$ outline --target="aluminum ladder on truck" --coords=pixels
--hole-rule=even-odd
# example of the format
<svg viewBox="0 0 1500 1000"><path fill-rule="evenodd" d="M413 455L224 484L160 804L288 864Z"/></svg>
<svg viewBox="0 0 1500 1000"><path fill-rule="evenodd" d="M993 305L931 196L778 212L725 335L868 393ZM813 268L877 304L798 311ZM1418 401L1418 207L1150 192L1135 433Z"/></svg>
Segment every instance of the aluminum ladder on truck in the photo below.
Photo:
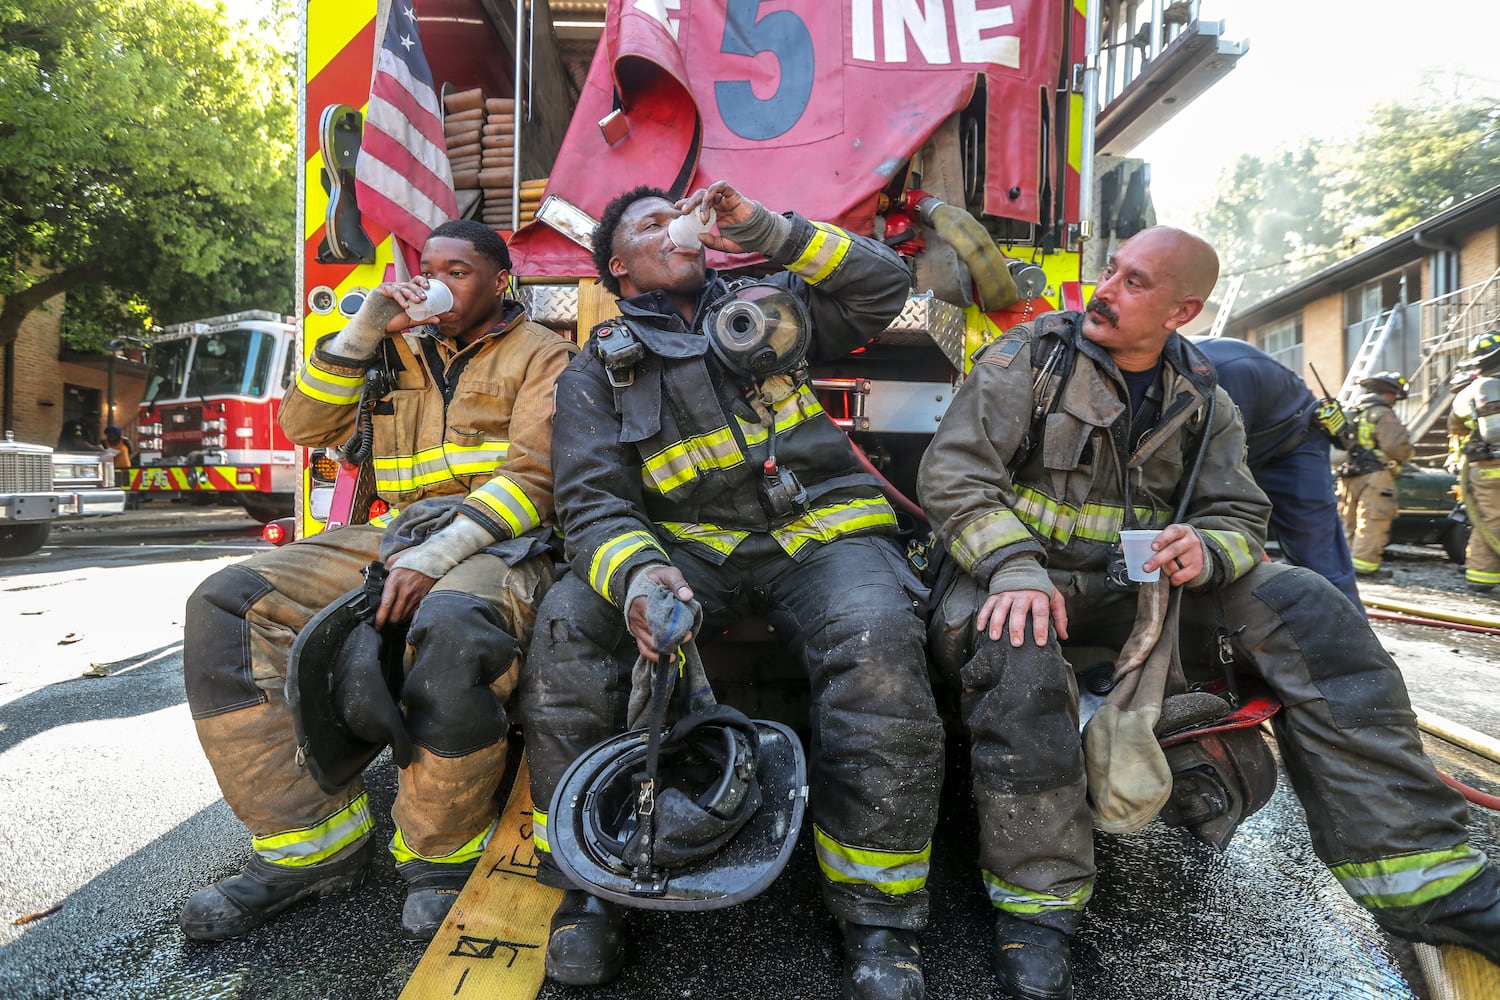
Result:
<svg viewBox="0 0 1500 1000"><path fill-rule="evenodd" d="M1245 281L1245 274L1234 274L1230 279L1224 298L1217 311L1210 329L1207 334L1208 337L1214 338L1221 337L1230 317L1234 305Z"/></svg>
<svg viewBox="0 0 1500 1000"><path fill-rule="evenodd" d="M1399 305L1378 315L1358 350L1342 385L1337 394L1338 401L1346 407L1352 404L1359 394L1359 382L1373 370L1375 361L1380 355L1387 343L1400 311Z"/></svg>

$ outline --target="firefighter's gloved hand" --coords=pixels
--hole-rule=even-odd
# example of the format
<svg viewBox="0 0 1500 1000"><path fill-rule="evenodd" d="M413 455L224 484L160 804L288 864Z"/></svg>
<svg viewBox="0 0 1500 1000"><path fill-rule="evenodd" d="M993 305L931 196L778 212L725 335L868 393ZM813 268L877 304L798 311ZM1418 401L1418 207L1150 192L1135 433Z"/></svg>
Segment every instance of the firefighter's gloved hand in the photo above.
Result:
<svg viewBox="0 0 1500 1000"><path fill-rule="evenodd" d="M657 662L662 651L669 652L676 647L661 647L655 641L655 629L652 624L653 601L661 600L658 591L679 602L689 602L693 608L698 607L693 594L679 570L667 563L651 563L632 571L625 598L625 624L632 637L636 639L640 655L650 662Z"/></svg>
<svg viewBox="0 0 1500 1000"><path fill-rule="evenodd" d="M419 544L401 552L395 561L401 569L412 570L436 580L441 579L460 562L496 541L488 529L469 517L456 514L446 526Z"/></svg>
<svg viewBox="0 0 1500 1000"><path fill-rule="evenodd" d="M333 355L354 360L364 360L373 357L387 335L386 328L392 319L403 311L401 305L388 296L376 292L367 295L359 310L344 329L335 334L327 343L326 350Z"/></svg>
<svg viewBox="0 0 1500 1000"><path fill-rule="evenodd" d="M792 222L784 216L771 212L758 202L752 202L754 209L749 220L739 224L728 223L720 215L719 228L724 237L737 244L745 250L757 252L774 259L775 255L792 236Z"/></svg>
<svg viewBox="0 0 1500 1000"><path fill-rule="evenodd" d="M382 637L370 621L361 621L351 631L340 647L332 672L332 702L349 731L370 743L391 745L393 761L400 767L409 766L411 758L411 741L405 727L402 714L383 676L381 666Z"/></svg>

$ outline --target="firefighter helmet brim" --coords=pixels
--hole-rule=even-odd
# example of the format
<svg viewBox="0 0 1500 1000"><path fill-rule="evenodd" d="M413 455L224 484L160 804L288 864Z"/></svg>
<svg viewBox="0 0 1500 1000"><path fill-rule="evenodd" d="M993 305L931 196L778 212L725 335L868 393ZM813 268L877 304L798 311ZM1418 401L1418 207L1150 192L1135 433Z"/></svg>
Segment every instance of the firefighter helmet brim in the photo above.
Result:
<svg viewBox="0 0 1500 1000"><path fill-rule="evenodd" d="M684 736L675 732L662 743L657 787L674 789L678 796L656 796L657 840L668 848L657 852L655 867L631 864L639 821L635 813L638 781L645 769L649 730L637 729L605 740L578 757L563 775L554 793L549 814L550 847L553 859L574 883L607 900L637 908L665 910L707 910L723 908L753 898L767 888L786 865L800 831L806 799L806 760L799 738L783 725L763 720L745 720L751 731L717 716L738 713L720 706L709 720ZM753 742L753 774L736 773L736 763Z"/></svg>
<svg viewBox="0 0 1500 1000"><path fill-rule="evenodd" d="M1376 393L1394 393L1398 401L1408 398L1409 386L1407 379L1398 372L1392 371L1380 371L1360 379L1358 384L1362 387Z"/></svg>
<svg viewBox="0 0 1500 1000"><path fill-rule="evenodd" d="M286 692L301 755L310 773L324 791L333 795L349 786L387 744L392 746L396 763L402 767L410 762L410 745L398 705L403 675L404 643L384 641L371 622L375 612L367 586L349 592L315 615L298 635L288 659Z"/></svg>

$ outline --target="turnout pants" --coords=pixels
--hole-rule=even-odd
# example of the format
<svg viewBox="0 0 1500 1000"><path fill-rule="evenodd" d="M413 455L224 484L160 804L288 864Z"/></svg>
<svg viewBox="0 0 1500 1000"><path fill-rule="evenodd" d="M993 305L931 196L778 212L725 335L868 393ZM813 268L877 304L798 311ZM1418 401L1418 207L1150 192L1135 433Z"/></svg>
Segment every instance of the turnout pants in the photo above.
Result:
<svg viewBox="0 0 1500 1000"><path fill-rule="evenodd" d="M1468 583L1475 586L1500 586L1500 460L1481 461L1467 464L1463 485L1463 495L1467 511L1471 520L1471 532L1467 547L1465 563L1465 578Z"/></svg>
<svg viewBox="0 0 1500 1000"><path fill-rule="evenodd" d="M683 549L668 550L705 610L704 630L722 628L749 614L763 613L807 672L811 691L810 802L825 901L834 915L853 923L916 929L925 925L929 903L925 886L943 768L944 736L926 672L922 627L909 592L918 585L901 555L885 538L863 537L833 541L796 563L767 536L753 535L719 567ZM548 812L555 788L572 760L599 742L624 730L637 646L625 627L622 610L606 602L576 574L567 574L547 594L523 672L520 701L531 773L535 844L541 859L539 881L559 888L574 888L551 859L547 840Z"/></svg>
<svg viewBox="0 0 1500 1000"><path fill-rule="evenodd" d="M1372 910L1398 911L1430 902L1473 877L1485 863L1484 854L1467 847L1467 808L1462 798L1443 784L1422 749L1403 679L1359 612L1323 578L1303 568L1264 562L1221 593L1229 631L1240 670L1262 679L1284 705L1273 726L1292 787L1305 806L1315 850L1353 897ZM975 655L962 670L963 710L972 734L975 789L981 827L981 866L992 903L1018 916L1071 931L1092 890L1095 870L1073 675L1054 635L1044 647L1029 641L1019 649L981 637ZM1131 630L1136 595L1108 591L1098 574L1053 573L1068 602L1070 642L1119 649ZM1182 659L1191 680L1199 663L1216 677L1213 597L1207 592L1187 592L1182 607Z"/></svg>
<svg viewBox="0 0 1500 1000"><path fill-rule="evenodd" d="M1272 502L1269 521L1286 562L1313 570L1331 582L1363 612L1363 606L1357 590L1349 546L1342 527L1330 462L1330 445L1321 434L1313 431L1303 443L1284 455L1268 461L1262 468L1253 470L1256 481Z"/></svg>
<svg viewBox="0 0 1500 1000"><path fill-rule="evenodd" d="M297 633L320 609L362 583L361 569L377 557L383 530L360 524L318 534L217 572L188 601L183 664L188 701L201 743L229 806L250 831L254 848L267 862L297 866L328 860L362 843L373 827L368 798L360 780L336 795L326 794L299 760L292 716L284 692L288 656ZM510 567L497 556L481 553L466 559L436 583L412 617L405 663L408 678L420 671L422 711L433 713L425 732L441 731L445 707L462 715L472 738L472 710L462 711L463 698L490 698L495 739L476 749L443 746L441 737L414 744L411 765L398 772L393 853L397 859L463 863L481 854L496 822L495 794L506 760L504 709L517 684L518 663L485 663L485 654L509 645L496 640L501 629L524 644L531 631L535 608L551 576L550 563L535 558Z"/></svg>
<svg viewBox="0 0 1500 1000"><path fill-rule="evenodd" d="M1398 507L1395 490L1395 477L1390 470L1383 469L1366 475L1339 479L1339 508L1346 538L1351 548L1353 566L1356 573L1367 574L1379 570Z"/></svg>

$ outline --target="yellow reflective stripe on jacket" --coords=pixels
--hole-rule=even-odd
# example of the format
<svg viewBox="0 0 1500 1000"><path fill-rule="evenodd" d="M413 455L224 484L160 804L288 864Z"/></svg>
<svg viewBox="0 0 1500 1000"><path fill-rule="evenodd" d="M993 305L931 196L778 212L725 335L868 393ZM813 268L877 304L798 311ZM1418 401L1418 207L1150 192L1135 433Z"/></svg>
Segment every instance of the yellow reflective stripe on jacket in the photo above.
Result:
<svg viewBox="0 0 1500 1000"><path fill-rule="evenodd" d="M1097 542L1112 543L1118 539L1118 533L1124 523L1124 506L1086 502L1081 509L1058 502L1039 490L1018 484L1015 488L1017 495L1015 514L1041 538L1066 545L1075 537ZM1153 513L1152 508L1136 507L1135 512L1137 523L1144 527L1154 527L1150 523Z"/></svg>
<svg viewBox="0 0 1500 1000"><path fill-rule="evenodd" d="M981 874L992 905L998 909L1017 914L1035 914L1051 910L1081 910L1090 898L1094 887L1093 881L1086 882L1072 893L1063 897L1031 891L1004 881L990 871L981 869Z"/></svg>
<svg viewBox="0 0 1500 1000"><path fill-rule="evenodd" d="M660 553L662 562L669 561L651 534L643 531L632 531L616 537L600 545L595 551L590 565L589 580L591 587L602 596L614 603L618 603L616 596L609 592L609 582L617 571L633 555L643 549L650 548Z"/></svg>
<svg viewBox="0 0 1500 1000"><path fill-rule="evenodd" d="M721 527L713 524L666 521L658 522L658 525L679 540L695 542L706 546L726 555L731 554L742 541L749 536L749 532Z"/></svg>
<svg viewBox="0 0 1500 1000"><path fill-rule="evenodd" d="M788 265L788 269L815 286L833 273L842 262L852 244L851 236L842 229L827 223L813 221L814 235L802 253Z"/></svg>
<svg viewBox="0 0 1500 1000"><path fill-rule="evenodd" d="M446 855L431 857L420 854L409 847L398 825L392 840L390 850L397 864L417 860L445 864L463 864L479 858L483 853L498 827L498 818L482 832L458 848Z"/></svg>
<svg viewBox="0 0 1500 1000"><path fill-rule="evenodd" d="M793 557L804 547L812 542L827 543L844 536L886 526L894 527L897 523L894 511L882 496L841 502L809 511L799 518L780 528L773 528L771 533L784 551Z"/></svg>
<svg viewBox="0 0 1500 1000"><path fill-rule="evenodd" d="M1446 895L1472 878L1487 862L1486 855L1466 844L1445 850L1419 853L1361 863L1350 863L1334 866L1331 871L1352 897L1369 909L1418 906Z"/></svg>
<svg viewBox="0 0 1500 1000"><path fill-rule="evenodd" d="M534 809L532 815L532 838L534 846L537 850L550 854L550 845L548 837L548 816L546 812Z"/></svg>
<svg viewBox="0 0 1500 1000"><path fill-rule="evenodd" d="M642 467L643 480L646 487L659 493L666 494L691 482L703 471L714 469L729 470L742 464L746 460L727 425L705 434L694 436L674 443L646 459Z"/></svg>
<svg viewBox="0 0 1500 1000"><path fill-rule="evenodd" d="M356 844L371 832L374 826L367 793L361 793L355 800L315 826L252 839L252 848L265 862L290 867L300 867L319 863Z"/></svg>
<svg viewBox="0 0 1500 1000"><path fill-rule="evenodd" d="M1213 529L1198 529L1200 534L1213 542L1230 561L1231 569L1231 579L1238 579L1254 567L1256 560L1244 535L1238 532Z"/></svg>
<svg viewBox="0 0 1500 1000"><path fill-rule="evenodd" d="M513 536L519 536L541 524L541 517L531 500L520 486L505 476L500 475L469 493L467 499L474 500L492 512L510 528Z"/></svg>
<svg viewBox="0 0 1500 1000"><path fill-rule="evenodd" d="M955 536L952 545L953 555L967 572L986 556L1005 547L1031 539L1031 533L1012 510L1003 507L974 519Z"/></svg>
<svg viewBox="0 0 1500 1000"><path fill-rule="evenodd" d="M474 445L460 445L449 442L419 451L411 455L379 456L373 460L377 492L410 492L425 486L462 476L493 474L507 459L509 443L503 440L493 440Z"/></svg>
<svg viewBox="0 0 1500 1000"><path fill-rule="evenodd" d="M931 840L919 850L910 852L875 850L851 847L834 839L818 826L814 825L815 847L820 868L830 882L869 885L891 895L902 895L922 889L925 885L930 867Z"/></svg>
<svg viewBox="0 0 1500 1000"><path fill-rule="evenodd" d="M799 386L795 392L780 404L776 411L775 426L778 434L784 433L808 420L822 415L824 411L810 387L804 384ZM757 445L769 437L769 427L764 424L752 424L736 418L748 446Z"/></svg>
<svg viewBox="0 0 1500 1000"><path fill-rule="evenodd" d="M312 399L334 405L352 405L358 402L364 382L363 373L351 375L332 372L317 365L315 359L311 359L298 372L295 379L297 389Z"/></svg>
<svg viewBox="0 0 1500 1000"><path fill-rule="evenodd" d="M382 528L388 527L396 520L400 513L400 509L392 506L384 513L368 519L367 523L372 526Z"/></svg>

